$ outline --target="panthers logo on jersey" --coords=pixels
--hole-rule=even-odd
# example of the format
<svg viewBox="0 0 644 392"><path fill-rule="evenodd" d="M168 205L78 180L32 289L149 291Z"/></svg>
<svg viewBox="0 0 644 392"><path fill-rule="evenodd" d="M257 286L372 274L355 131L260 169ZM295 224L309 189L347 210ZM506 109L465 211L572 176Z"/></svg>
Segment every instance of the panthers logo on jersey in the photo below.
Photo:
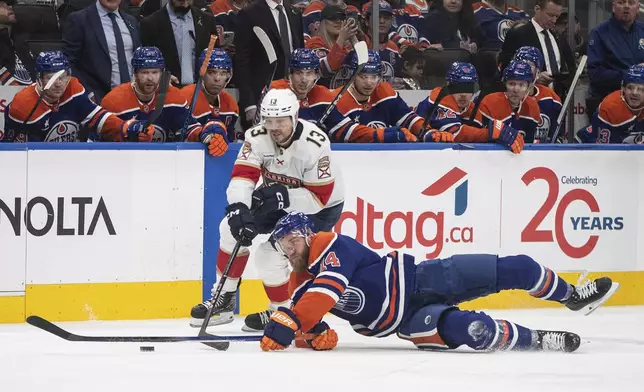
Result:
<svg viewBox="0 0 644 392"><path fill-rule="evenodd" d="M418 43L419 39L419 35L417 30L413 25L407 24L403 24L397 28L397 31L398 35L407 40L415 44Z"/></svg>
<svg viewBox="0 0 644 392"><path fill-rule="evenodd" d="M77 123L68 120L64 120L55 124L49 131L46 136L44 140L46 142L70 142L78 140L78 133L79 127Z"/></svg>
<svg viewBox="0 0 644 392"><path fill-rule="evenodd" d="M500 21L498 25L497 30L498 37L501 42L504 42L508 31L511 29L515 22L511 20L507 19L503 19L505 20Z"/></svg>

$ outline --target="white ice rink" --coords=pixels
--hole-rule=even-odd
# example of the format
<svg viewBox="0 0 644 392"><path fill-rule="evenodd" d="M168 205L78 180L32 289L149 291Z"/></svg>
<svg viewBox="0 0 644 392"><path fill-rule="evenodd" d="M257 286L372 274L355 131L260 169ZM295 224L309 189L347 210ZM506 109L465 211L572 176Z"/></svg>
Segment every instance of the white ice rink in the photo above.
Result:
<svg viewBox="0 0 644 392"><path fill-rule="evenodd" d="M548 310L490 311L494 318L506 318L528 327L579 332L585 342L576 353L476 353L466 350L447 352L426 352L416 350L412 344L393 337L382 339L361 337L339 319L329 318L340 337L339 347L328 353L292 348L284 352L262 353L257 343L232 343L228 352L219 352L198 343L177 343L155 344L156 352L139 352L140 343L88 343L68 342L26 324L0 325L0 392L44 391L49 392L139 392L247 392L279 391L288 392L333 391L443 392L456 391L493 392L536 391L595 391L644 392L644 307L605 307L586 317L564 309ZM197 330L188 327L185 320L177 320L59 323L62 327L74 333L92 335L196 335ZM220 334L240 334L240 319L231 325L211 328L210 332Z"/></svg>

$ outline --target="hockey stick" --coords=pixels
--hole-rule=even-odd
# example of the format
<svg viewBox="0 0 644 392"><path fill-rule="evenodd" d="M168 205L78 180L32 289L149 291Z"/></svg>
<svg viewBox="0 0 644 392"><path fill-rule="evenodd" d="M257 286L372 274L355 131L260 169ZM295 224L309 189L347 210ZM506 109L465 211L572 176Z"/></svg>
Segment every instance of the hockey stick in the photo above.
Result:
<svg viewBox="0 0 644 392"><path fill-rule="evenodd" d="M368 53L368 49L367 45L365 41L361 41L354 44L354 49L356 52L358 62L358 66L356 70L349 81L345 84L325 111L318 121L318 124L323 124L326 119L337 105L339 101L344 94L353 83L357 75L361 73L369 58Z"/></svg>
<svg viewBox="0 0 644 392"><path fill-rule="evenodd" d="M37 100L34 106L33 106L25 120L23 122L19 134L24 134L24 129L26 125L29 121L42 101L44 96L45 92L51 88L56 81L58 79L67 71L63 69L56 72L51 77L44 87ZM27 142L27 136L25 133L25 139Z"/></svg>
<svg viewBox="0 0 644 392"><path fill-rule="evenodd" d="M196 83L194 91L192 95L189 107L181 129L181 136L180 141L183 142L184 141L185 133L187 129L192 115L195 109L197 99L200 92L202 83L203 77L207 71L207 67L209 63L217 38L215 35L211 35L209 43L206 52L205 57L201 65L197 82Z"/></svg>
<svg viewBox="0 0 644 392"><path fill-rule="evenodd" d="M551 143L555 143L558 136L563 119L567 111L570 102L574 93L574 90L583 71L585 67L587 60L587 56L583 55L581 58L572 82L563 104L562 109L558 117L557 121L557 125L553 134L551 141Z"/></svg>
<svg viewBox="0 0 644 392"><path fill-rule="evenodd" d="M440 103L449 93L449 87L446 83L446 85L442 87L434 103L433 107L431 107L431 113L429 109L428 109L425 114L421 128L421 132L425 131L426 124L430 122L432 117L433 117L438 109ZM427 99L429 100L429 96Z"/></svg>
<svg viewBox="0 0 644 392"><path fill-rule="evenodd" d="M273 67L271 76L266 83L258 103L255 118L253 122L258 124L259 113L259 109L261 106L262 97L270 90L270 86L272 82L276 72L277 66L277 56L275 52L274 48L269 38L264 30L258 26L254 26L253 31L258 39L262 45L266 54L269 64L273 64Z"/></svg>
<svg viewBox="0 0 644 392"><path fill-rule="evenodd" d="M155 106L154 110L148 117L144 126L144 132L151 125L156 121L161 114L164 108L167 91L169 87L170 75L171 75L169 71L166 71L162 73L159 84L159 92L157 98L155 102ZM137 135L128 135L128 141L133 142L137 142Z"/></svg>
<svg viewBox="0 0 644 392"><path fill-rule="evenodd" d="M199 342L197 343L212 342L256 342L261 341L263 335L222 336L206 334L203 336L109 336L88 336L75 334L63 329L49 321L41 317L33 315L27 318L26 322L31 325L68 341L77 342L126 342L149 343ZM310 334L304 334L296 337L296 340L305 340L314 339L316 335Z"/></svg>
<svg viewBox="0 0 644 392"><path fill-rule="evenodd" d="M213 301L212 306L210 306L204 318L204 321L198 333L198 337L203 337L210 336L205 332L213 312L215 302L220 295L223 289L223 286L228 277L228 274L235 259L240 249L241 245L240 241L237 241L231 254L213 295ZM226 351L229 347L229 342L204 342L204 344L221 351Z"/></svg>

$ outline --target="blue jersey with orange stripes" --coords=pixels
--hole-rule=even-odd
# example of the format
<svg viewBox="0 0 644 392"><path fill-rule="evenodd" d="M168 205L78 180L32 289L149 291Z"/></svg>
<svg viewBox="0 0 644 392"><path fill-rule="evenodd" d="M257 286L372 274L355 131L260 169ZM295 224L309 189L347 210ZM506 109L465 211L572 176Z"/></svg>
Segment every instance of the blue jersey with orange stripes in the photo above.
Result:
<svg viewBox="0 0 644 392"><path fill-rule="evenodd" d="M613 144L617 143L640 144L644 141L644 110L634 113L627 105L624 101L621 94L621 90L617 90L607 96L600 104L591 121L591 125L578 131L576 135L578 142L587 143Z"/></svg>
<svg viewBox="0 0 644 392"><path fill-rule="evenodd" d="M472 4L476 20L482 32L484 41L481 47L493 49L501 49L507 33L517 21L530 19L529 15L523 10L517 7L512 6L508 6L504 13L493 7L485 1Z"/></svg>
<svg viewBox="0 0 644 392"><path fill-rule="evenodd" d="M537 84L535 86L536 92L533 96L537 101L540 112L540 120L537 126L535 138L535 142L547 143L552 136L557 125L557 119L561 111L562 107L561 99L559 97L552 89L546 86Z"/></svg>
<svg viewBox="0 0 644 392"><path fill-rule="evenodd" d="M78 141L80 127L87 127L97 133L106 134L120 135L120 128L123 123L119 118L91 101L86 90L76 78L71 77L66 89L56 105L51 105L42 100L29 118L30 112L38 100L39 96L35 84L30 85L17 93L5 112L5 131L0 130L0 141L16 142L73 142ZM28 119L27 124L22 124Z"/></svg>
<svg viewBox="0 0 644 392"><path fill-rule="evenodd" d="M184 124L185 119L188 114L187 101L181 94L180 90L173 86L169 86L167 92L163 110L153 124L155 131L151 142L168 142L179 141L180 137L179 133ZM133 119L141 121L147 120L155 108L157 94L155 94L151 101L146 103L139 100L134 91L131 83L123 83L110 91L103 99L101 103L106 109L114 113L122 119L127 120ZM188 126L185 135L200 128L200 125L195 118L190 117Z"/></svg>
<svg viewBox="0 0 644 392"><path fill-rule="evenodd" d="M490 121L497 120L501 121L522 133L526 143L534 143L537 127L540 121L540 113L539 106L535 98L531 96L527 96L517 112L515 111L506 97L504 92L495 92L484 97L481 103L480 108L484 126L488 125Z"/></svg>
<svg viewBox="0 0 644 392"><path fill-rule="evenodd" d="M327 129L332 142L378 142L374 134L376 129L397 126L407 128L414 134L420 133L423 119L411 110L407 104L387 82L380 82L366 103L359 103L352 94L350 89L342 96L326 121Z"/></svg>
<svg viewBox="0 0 644 392"><path fill-rule="evenodd" d="M239 107L233 96L227 92L223 90L214 98L214 105L209 102L202 87L200 90L195 106L192 111L192 115L201 125L205 125L209 121L215 120L224 124L226 129L229 141L243 140L243 132L235 132L235 126L239 117ZM195 83L184 87L180 90L181 94L186 101L190 102L196 86Z"/></svg>
<svg viewBox="0 0 644 392"><path fill-rule="evenodd" d="M424 22L424 18L417 6L410 4L405 4L404 8L393 9L394 17L393 22L390 30L389 37L394 42L399 45L418 44L420 43L429 44L429 42L423 33L424 29L421 28L421 24Z"/></svg>
<svg viewBox="0 0 644 392"><path fill-rule="evenodd" d="M415 267L414 257L393 252L383 258L348 236L327 232L320 232L314 236L310 243L308 267L306 272L293 272L290 278L289 287L293 304L293 310L301 324L303 331L308 332L328 312L350 322L355 331L368 336L382 337L395 333L404 318L408 303L412 293Z"/></svg>
<svg viewBox="0 0 644 392"><path fill-rule="evenodd" d="M328 88L318 85L314 85L304 99L299 100L300 104L300 108L298 112L298 117L305 120L317 122L321 117L333 100L335 96ZM289 81L285 79L282 79L271 82L271 88L280 89L290 89Z"/></svg>

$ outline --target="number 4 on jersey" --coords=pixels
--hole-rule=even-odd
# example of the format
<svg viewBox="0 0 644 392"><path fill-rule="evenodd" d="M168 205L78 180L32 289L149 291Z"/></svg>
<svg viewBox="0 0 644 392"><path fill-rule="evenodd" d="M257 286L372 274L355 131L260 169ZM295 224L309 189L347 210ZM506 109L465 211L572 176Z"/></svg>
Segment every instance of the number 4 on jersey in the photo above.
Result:
<svg viewBox="0 0 644 392"><path fill-rule="evenodd" d="M328 254L324 260L323 265L323 269L326 269L325 270L329 267L340 267L340 261L337 257L335 253L333 251Z"/></svg>

